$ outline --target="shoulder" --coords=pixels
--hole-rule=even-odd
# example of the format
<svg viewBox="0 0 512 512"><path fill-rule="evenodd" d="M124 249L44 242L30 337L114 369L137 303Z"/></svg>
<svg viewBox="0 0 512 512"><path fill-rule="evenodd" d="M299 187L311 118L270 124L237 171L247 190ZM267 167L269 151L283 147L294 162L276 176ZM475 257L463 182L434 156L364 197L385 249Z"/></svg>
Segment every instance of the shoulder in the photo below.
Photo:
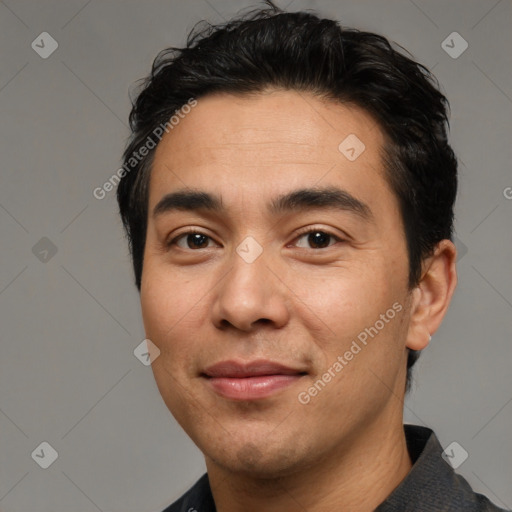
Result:
<svg viewBox="0 0 512 512"><path fill-rule="evenodd" d="M215 508L207 474L205 473L186 493L162 512L215 512Z"/></svg>
<svg viewBox="0 0 512 512"><path fill-rule="evenodd" d="M435 512L505 512L484 496L475 492L464 478L455 472L449 460L455 455L444 451L433 431L428 428L405 424L404 428L409 452L413 465L408 475L386 500L377 508L377 512L397 512L410 511Z"/></svg>

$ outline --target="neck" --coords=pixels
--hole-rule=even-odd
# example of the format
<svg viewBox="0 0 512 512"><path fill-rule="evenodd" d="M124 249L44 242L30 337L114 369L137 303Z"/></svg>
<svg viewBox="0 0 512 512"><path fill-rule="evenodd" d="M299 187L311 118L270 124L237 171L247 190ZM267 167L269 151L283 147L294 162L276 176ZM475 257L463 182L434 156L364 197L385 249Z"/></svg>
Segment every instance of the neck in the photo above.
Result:
<svg viewBox="0 0 512 512"><path fill-rule="evenodd" d="M211 487L218 512L294 511L301 509L311 512L330 510L349 510L353 512L371 512L386 499L405 477L412 467L406 444L401 415L392 426L381 419L365 430L364 434L354 436L326 457L316 463L291 474L270 478L258 478L231 472L219 466L207 458L206 463ZM385 432L381 425L387 425Z"/></svg>

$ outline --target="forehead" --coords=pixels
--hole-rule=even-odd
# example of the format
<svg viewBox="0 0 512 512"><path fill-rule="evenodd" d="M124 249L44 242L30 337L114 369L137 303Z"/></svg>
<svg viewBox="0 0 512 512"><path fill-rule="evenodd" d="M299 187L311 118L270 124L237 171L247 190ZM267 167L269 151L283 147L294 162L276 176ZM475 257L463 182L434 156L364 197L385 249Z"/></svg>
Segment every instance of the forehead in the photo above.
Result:
<svg viewBox="0 0 512 512"><path fill-rule="evenodd" d="M384 142L382 131L370 115L355 106L323 100L309 93L277 90L246 96L218 94L200 98L196 106L168 133L163 137L156 150L150 184L150 210L162 194L178 188L204 188L235 200L243 197L247 204L257 200L258 196L284 193L290 189L307 186L337 186L349 190L355 197L390 193L383 172L380 151Z"/></svg>

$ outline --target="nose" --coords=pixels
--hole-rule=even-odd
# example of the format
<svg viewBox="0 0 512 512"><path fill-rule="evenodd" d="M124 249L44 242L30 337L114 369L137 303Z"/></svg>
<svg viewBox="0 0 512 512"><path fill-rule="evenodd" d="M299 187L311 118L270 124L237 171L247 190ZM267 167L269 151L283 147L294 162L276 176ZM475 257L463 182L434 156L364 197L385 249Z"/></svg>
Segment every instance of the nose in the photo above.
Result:
<svg viewBox="0 0 512 512"><path fill-rule="evenodd" d="M232 268L218 286L212 310L214 324L222 330L231 327L248 332L260 325L270 324L273 328L281 328L289 321L289 299L286 293L287 288L279 278L277 272L267 257L263 254L254 261L247 261L234 251L230 263Z"/></svg>

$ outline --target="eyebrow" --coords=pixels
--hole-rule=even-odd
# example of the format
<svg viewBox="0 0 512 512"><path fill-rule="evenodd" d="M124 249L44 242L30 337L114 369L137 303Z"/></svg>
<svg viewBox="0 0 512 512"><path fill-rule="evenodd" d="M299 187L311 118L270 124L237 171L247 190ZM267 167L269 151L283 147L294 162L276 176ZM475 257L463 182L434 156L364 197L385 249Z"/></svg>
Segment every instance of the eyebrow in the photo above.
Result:
<svg viewBox="0 0 512 512"><path fill-rule="evenodd" d="M268 203L267 207L270 213L276 215L299 211L317 209L334 209L351 212L368 221L373 220L373 214L369 206L345 190L335 187L327 187L323 188L305 188L292 191L274 198ZM206 211L220 213L225 211L221 196L198 190L188 189L178 191L165 195L154 208L152 215L156 217L172 211Z"/></svg>

